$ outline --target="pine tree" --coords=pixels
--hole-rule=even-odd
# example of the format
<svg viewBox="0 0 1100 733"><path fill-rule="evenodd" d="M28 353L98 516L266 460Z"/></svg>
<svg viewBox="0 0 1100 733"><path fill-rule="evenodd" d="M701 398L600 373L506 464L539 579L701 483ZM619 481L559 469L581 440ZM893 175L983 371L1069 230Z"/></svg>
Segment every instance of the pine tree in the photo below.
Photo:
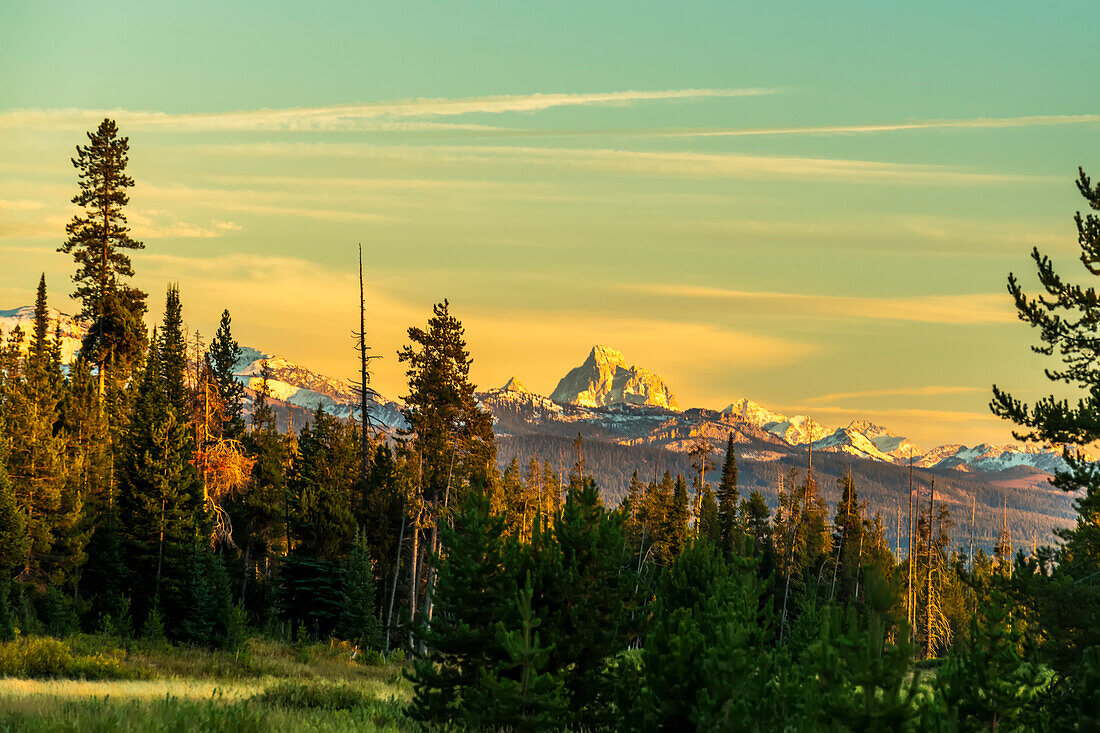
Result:
<svg viewBox="0 0 1100 733"><path fill-rule="evenodd" d="M13 572L23 567L25 563L30 541L27 531L27 519L25 513L16 500L13 488L7 473L6 462L8 447L8 440L4 430L4 417L0 413L0 584L6 587Z"/></svg>
<svg viewBox="0 0 1100 733"><path fill-rule="evenodd" d="M889 612L898 604L897 591L881 576L871 571L866 577L865 602L862 608L834 606L824 608L817 638L807 647L800 660L804 680L800 692L808 730L914 730L920 710L916 702L921 677L912 671L913 650L903 636L898 644L890 640L892 622Z"/></svg>
<svg viewBox="0 0 1100 733"><path fill-rule="evenodd" d="M829 597L843 601L857 600L856 590L863 560L864 544L864 524L863 513L852 476L850 471L839 478L837 482L841 495L833 522L832 575Z"/></svg>
<svg viewBox="0 0 1100 733"><path fill-rule="evenodd" d="M729 432L726 455L723 465L722 474L717 493L719 522L721 541L721 546L727 554L740 550L739 543L740 528L738 518L738 511L740 500L738 485L738 471L733 433Z"/></svg>
<svg viewBox="0 0 1100 733"><path fill-rule="evenodd" d="M162 359L168 351L155 332L123 449L119 498L121 525L125 534L128 575L132 584L133 614L140 624L152 608L159 608L170 628L183 617L186 602L182 583L196 536L207 534L199 527L202 520L201 484L192 459L194 453L192 431L169 399L168 382L163 372Z"/></svg>
<svg viewBox="0 0 1100 733"><path fill-rule="evenodd" d="M347 570L344 576L344 589L343 612L340 620L342 636L368 649L381 649L381 625L376 606L375 582L371 560L371 552L364 536L357 532L347 563Z"/></svg>
<svg viewBox="0 0 1100 733"><path fill-rule="evenodd" d="M677 475L671 506L666 516L667 528L666 532L669 556L673 558L679 554L686 545L688 537L688 524L690 517L689 500L686 481L682 475Z"/></svg>
<svg viewBox="0 0 1100 733"><path fill-rule="evenodd" d="M104 377L107 371L121 366L124 370L139 357L144 344L144 330L140 321L145 311L145 294L124 282L134 274L127 250L143 249L144 245L130 236L124 207L129 203L128 189L134 186L134 180L125 174L128 158L128 137L118 137L118 129L114 121L105 118L95 132L88 132L89 145L76 147L77 157L71 161L78 172L80 190L71 202L84 209L66 227L68 238L58 251L72 255L78 267L73 279L77 286L72 296L82 301L81 317L92 324L84 343L84 353L94 358L100 370L100 396L104 394Z"/></svg>
<svg viewBox="0 0 1100 733"><path fill-rule="evenodd" d="M1094 367L1098 349L1094 331L1100 290L1071 283L1056 272L1052 260L1034 247L1031 254L1044 295L1034 297L1026 294L1013 273L1008 276L1008 288L1021 320L1037 330L1040 343L1031 350L1048 357L1057 353L1064 365L1044 371L1050 381L1070 385L1082 394L1076 403L1051 395L1029 405L994 385L991 406L993 413L1020 426L1013 434L1017 439L1064 445L1068 470L1057 472L1053 484L1064 491L1080 491L1074 505L1078 516L1075 526L1057 532L1062 542L1048 566L1049 581L1034 585L1031 601L1036 606L1048 659L1063 673L1074 674L1080 669L1083 650L1100 645L1100 586L1091 581L1100 571L1100 466L1077 455L1077 449L1100 440L1100 425L1095 418L1100 411L1100 376ZM1075 214L1081 262L1089 275L1100 276L1100 218L1095 213ZM1100 211L1100 185L1095 186L1081 168L1076 186L1092 211Z"/></svg>
<svg viewBox="0 0 1100 733"><path fill-rule="evenodd" d="M417 507L412 539L414 549L411 604L414 610L418 601L420 580L415 575L421 528L429 528L427 554L430 559L438 548L440 527L451 507L473 483L492 487L495 476L496 449L491 414L481 408L474 396L475 387L468 377L472 361L467 350L462 323L449 313L449 303L445 300L435 305L426 329L411 326L407 333L412 344L403 348L398 355L399 361L406 363L409 388L403 412L414 453L417 457L417 484L412 503ZM423 609L430 618L432 613L434 573L429 561Z"/></svg>
<svg viewBox="0 0 1100 733"><path fill-rule="evenodd" d="M223 406L223 421L218 432L218 437L236 439L244 433L243 406L244 387L235 377L235 367L241 356L242 352L231 331L231 317L228 310L224 309L218 329L206 355L218 392L219 401Z"/></svg>
<svg viewBox="0 0 1100 733"><path fill-rule="evenodd" d="M709 485L704 489L700 505L698 523L698 536L706 539L716 546L720 546L721 540L720 510L714 494Z"/></svg>
<svg viewBox="0 0 1100 733"><path fill-rule="evenodd" d="M7 469L16 501L26 517L29 546L23 573L27 579L44 580L49 571L42 563L53 552L57 525L72 521L72 507L64 507L68 512L62 512L62 495L66 480L64 460L66 450L65 437L56 430L60 415L62 377L59 363L50 357L49 322L45 281L43 277L38 284L34 321L28 352L17 372L8 376L5 386L6 429L10 445L7 461Z"/></svg>
<svg viewBox="0 0 1100 733"><path fill-rule="evenodd" d="M1052 673L1041 664L1021 654L1020 650L1024 645L1023 633L1011 621L1011 601L1001 592L995 588L981 604L980 614L971 617L968 633L963 643L956 644L935 677L935 685L942 715L949 730L1036 730L1041 728L1036 713L1041 696L1054 682Z"/></svg>
<svg viewBox="0 0 1100 733"><path fill-rule="evenodd" d="M161 341L159 349L161 375L166 401L180 420L184 419L190 415L189 392L187 381L188 360L186 335L183 323L182 306L178 285L172 284L167 287L165 311L160 334Z"/></svg>
<svg viewBox="0 0 1100 733"><path fill-rule="evenodd" d="M740 510L741 520L752 543L752 556L757 557L774 556L774 548L772 540L771 512L762 494L754 490L750 495L748 499L742 500Z"/></svg>
<svg viewBox="0 0 1100 733"><path fill-rule="evenodd" d="M537 629L542 624L532 605L534 592L529 573L525 587L518 594L516 602L518 628L508 629L503 623L497 622L497 641L505 651L506 657L498 666L483 673L476 687L469 692L468 723L472 729L500 729L530 731L559 730L568 708L562 681L547 670L552 646L543 646Z"/></svg>
<svg viewBox="0 0 1100 733"><path fill-rule="evenodd" d="M424 645L425 653L416 663L410 678L414 686L414 695L409 713L416 720L440 724L464 720L470 714L468 694L480 684L482 672L497 668L510 658L497 641L497 623L516 629L514 598L518 588L511 551L505 537L505 519L491 513L489 499L476 489L460 505L453 517L453 524L442 526L440 541L442 552L437 564L437 602L430 622L423 616L414 628L417 640Z"/></svg>
<svg viewBox="0 0 1100 733"><path fill-rule="evenodd" d="M761 708L768 699L773 660L765 644L770 637L771 617L761 611L763 587L757 577L751 561L735 557L728 563L713 544L695 541L678 556L657 585L652 624L646 636L643 652L644 688L637 690L634 727L646 730L767 730L781 721L769 719Z"/></svg>
<svg viewBox="0 0 1100 733"><path fill-rule="evenodd" d="M543 642L553 646L547 670L564 681L575 726L609 724L611 695L606 674L608 661L635 639L639 631L640 615L636 613L640 586L630 548L625 547L619 512L610 512L600 503L598 486L587 478L580 487L570 487L561 516L555 519L552 532L536 531L532 544L536 607L543 622Z"/></svg>
<svg viewBox="0 0 1100 733"><path fill-rule="evenodd" d="M298 439L298 450L292 461L287 480L287 489L289 496L288 527L294 550L301 556L334 562L351 547L356 529L351 503L351 484L358 472L358 442L351 426L329 415L318 406L311 422L302 429Z"/></svg>

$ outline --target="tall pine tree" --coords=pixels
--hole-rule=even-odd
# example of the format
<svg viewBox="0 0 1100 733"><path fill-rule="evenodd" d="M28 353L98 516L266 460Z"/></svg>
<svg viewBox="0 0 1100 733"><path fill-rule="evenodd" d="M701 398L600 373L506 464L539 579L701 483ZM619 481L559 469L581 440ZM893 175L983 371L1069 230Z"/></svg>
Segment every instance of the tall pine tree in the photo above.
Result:
<svg viewBox="0 0 1100 733"><path fill-rule="evenodd" d="M58 251L72 255L78 267L73 279L77 287L72 296L82 301L81 317L92 324L84 341L84 352L98 364L100 395L103 391L106 373L120 368L123 373L140 356L145 336L141 320L145 310L145 294L125 283L134 272L127 250L143 249L144 245L130 236L125 207L129 202L128 190L135 182L125 172L128 163L129 137L119 137L116 122L105 118L96 131L88 133L89 145L76 146L77 157L71 160L78 173L79 192L71 201L83 209L66 227L68 238Z"/></svg>

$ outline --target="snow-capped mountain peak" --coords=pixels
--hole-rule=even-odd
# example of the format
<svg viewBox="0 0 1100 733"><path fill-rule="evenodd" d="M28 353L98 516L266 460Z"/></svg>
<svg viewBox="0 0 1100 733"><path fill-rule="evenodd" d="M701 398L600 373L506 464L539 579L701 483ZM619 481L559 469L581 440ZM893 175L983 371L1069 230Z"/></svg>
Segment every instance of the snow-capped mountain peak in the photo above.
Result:
<svg viewBox="0 0 1100 733"><path fill-rule="evenodd" d="M628 366L622 352L596 344L582 364L571 370L562 378L551 396L554 401L588 407L597 407L615 404L646 405L678 410L678 403L668 387L659 376L647 369L636 366Z"/></svg>
<svg viewBox="0 0 1100 733"><path fill-rule="evenodd" d="M530 393L530 391L517 377L513 376L505 383L501 390L508 391Z"/></svg>

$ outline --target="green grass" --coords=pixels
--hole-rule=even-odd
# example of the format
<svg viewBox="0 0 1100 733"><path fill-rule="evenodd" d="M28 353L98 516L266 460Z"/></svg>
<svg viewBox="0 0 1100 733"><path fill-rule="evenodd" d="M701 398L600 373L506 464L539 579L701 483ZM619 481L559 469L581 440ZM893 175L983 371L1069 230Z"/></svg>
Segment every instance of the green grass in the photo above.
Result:
<svg viewBox="0 0 1100 733"><path fill-rule="evenodd" d="M402 660L383 661L365 654L352 658L350 646L337 642L299 646L254 639L238 653L117 641L103 636L78 636L62 641L47 639L24 639L0 646L0 725L0 731L298 731L406 730L411 728L401 711L411 696L410 685L402 678Z"/></svg>

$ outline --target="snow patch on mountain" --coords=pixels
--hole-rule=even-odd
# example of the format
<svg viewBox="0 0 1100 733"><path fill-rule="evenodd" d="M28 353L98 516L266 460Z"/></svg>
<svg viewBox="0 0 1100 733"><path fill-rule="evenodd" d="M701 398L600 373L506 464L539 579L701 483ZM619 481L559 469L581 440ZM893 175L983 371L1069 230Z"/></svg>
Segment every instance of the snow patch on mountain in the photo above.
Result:
<svg viewBox="0 0 1100 733"><path fill-rule="evenodd" d="M64 313L54 308L48 307L50 325L48 331L51 340L55 334L55 329L59 329L61 340L62 363L68 364L74 359L81 346L86 327L84 323L75 317ZM0 310L0 329L6 342L11 333L18 327L23 331L22 351L26 352L30 342L34 321L34 306L26 306L15 309Z"/></svg>
<svg viewBox="0 0 1100 733"><path fill-rule="evenodd" d="M283 402L314 411L319 405L326 413L343 418L360 418L360 407L358 393L348 382L321 375L286 359L251 347L241 347L241 355L234 367L235 378L251 391L256 392L262 388L262 364L266 360L269 368L268 388L270 396ZM403 429L406 424L399 404L376 395L368 395L368 414L373 424L387 430Z"/></svg>

